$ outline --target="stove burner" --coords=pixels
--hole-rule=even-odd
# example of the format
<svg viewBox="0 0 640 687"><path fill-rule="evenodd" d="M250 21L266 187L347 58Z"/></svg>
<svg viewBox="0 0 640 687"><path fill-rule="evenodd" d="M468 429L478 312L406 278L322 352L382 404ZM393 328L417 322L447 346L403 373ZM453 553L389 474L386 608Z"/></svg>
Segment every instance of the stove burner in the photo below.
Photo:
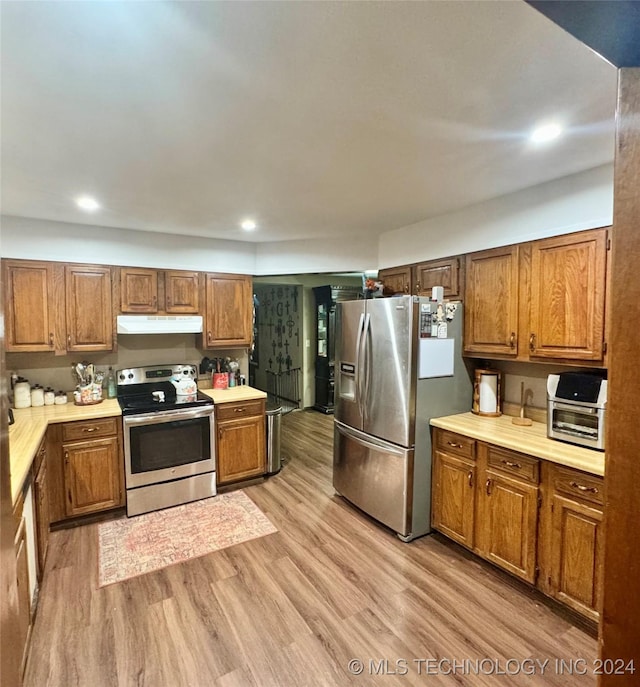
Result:
<svg viewBox="0 0 640 687"><path fill-rule="evenodd" d="M168 365L164 366L135 368L118 371L118 390L117 397L123 415L130 415L182 409L212 405L214 400L199 391L189 394L178 394L175 385L170 379L192 379L196 382L196 368L191 365Z"/></svg>

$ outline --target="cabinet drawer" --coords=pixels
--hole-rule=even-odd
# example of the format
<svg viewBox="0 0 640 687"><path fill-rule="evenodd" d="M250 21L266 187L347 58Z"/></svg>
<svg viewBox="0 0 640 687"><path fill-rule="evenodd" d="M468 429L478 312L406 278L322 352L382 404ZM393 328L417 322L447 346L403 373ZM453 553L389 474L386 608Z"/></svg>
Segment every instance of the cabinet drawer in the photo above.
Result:
<svg viewBox="0 0 640 687"><path fill-rule="evenodd" d="M117 434L119 418L115 417L88 421L83 421L63 424L62 429L62 433L63 441L69 441L113 435Z"/></svg>
<svg viewBox="0 0 640 687"><path fill-rule="evenodd" d="M220 421L232 419L237 419L241 417L260 415L264 413L265 407L265 403L263 399L257 399L243 402L226 403L215 406L216 418Z"/></svg>
<svg viewBox="0 0 640 687"><path fill-rule="evenodd" d="M573 498L590 502L603 506L604 482L603 478L571 469L555 465L551 467L552 483L555 491L569 496Z"/></svg>
<svg viewBox="0 0 640 687"><path fill-rule="evenodd" d="M539 460L519 453L514 452L495 446L489 445L487 448L488 464L491 468L498 469L508 474L516 476L526 481L536 484L539 482Z"/></svg>
<svg viewBox="0 0 640 687"><path fill-rule="evenodd" d="M475 459L475 440L469 437L450 432L446 430L438 429L436 431L435 444L438 449L447 453L451 453L473 459Z"/></svg>

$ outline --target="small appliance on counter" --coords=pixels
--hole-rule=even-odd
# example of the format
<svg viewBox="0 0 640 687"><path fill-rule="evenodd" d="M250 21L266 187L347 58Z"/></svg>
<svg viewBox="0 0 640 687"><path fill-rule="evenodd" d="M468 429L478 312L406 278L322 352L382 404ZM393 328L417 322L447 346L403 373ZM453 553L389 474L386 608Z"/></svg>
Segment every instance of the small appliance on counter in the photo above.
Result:
<svg viewBox="0 0 640 687"><path fill-rule="evenodd" d="M547 381L548 403L547 426L547 437L598 450L605 450L605 420L607 396L607 381L603 372L567 372L549 375Z"/></svg>

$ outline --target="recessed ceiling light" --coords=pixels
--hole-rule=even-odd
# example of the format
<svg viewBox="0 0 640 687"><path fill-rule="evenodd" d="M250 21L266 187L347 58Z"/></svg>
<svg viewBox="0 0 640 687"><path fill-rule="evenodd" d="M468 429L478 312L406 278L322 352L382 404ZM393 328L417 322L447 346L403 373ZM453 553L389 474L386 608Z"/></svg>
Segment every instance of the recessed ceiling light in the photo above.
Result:
<svg viewBox="0 0 640 687"><path fill-rule="evenodd" d="M88 196L82 196L76 199L76 203L78 207L86 211L92 212L98 210L100 207L99 203L93 198Z"/></svg>
<svg viewBox="0 0 640 687"><path fill-rule="evenodd" d="M246 231L251 231L255 229L256 229L257 225L255 221L250 219L247 219L241 222L241 228Z"/></svg>
<svg viewBox="0 0 640 687"><path fill-rule="evenodd" d="M530 140L534 143L543 143L548 142L560 136L563 130L559 124L555 123L548 123L535 128L530 135Z"/></svg>

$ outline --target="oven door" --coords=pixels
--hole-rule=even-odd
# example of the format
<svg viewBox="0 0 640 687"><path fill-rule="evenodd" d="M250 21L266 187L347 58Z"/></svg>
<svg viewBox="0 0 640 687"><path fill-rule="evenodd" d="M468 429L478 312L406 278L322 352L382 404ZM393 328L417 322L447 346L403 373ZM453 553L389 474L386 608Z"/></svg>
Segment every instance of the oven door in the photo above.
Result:
<svg viewBox="0 0 640 687"><path fill-rule="evenodd" d="M164 411L123 417L126 488L129 489L215 471L215 451L213 405L202 408L195 408L173 411Z"/></svg>

